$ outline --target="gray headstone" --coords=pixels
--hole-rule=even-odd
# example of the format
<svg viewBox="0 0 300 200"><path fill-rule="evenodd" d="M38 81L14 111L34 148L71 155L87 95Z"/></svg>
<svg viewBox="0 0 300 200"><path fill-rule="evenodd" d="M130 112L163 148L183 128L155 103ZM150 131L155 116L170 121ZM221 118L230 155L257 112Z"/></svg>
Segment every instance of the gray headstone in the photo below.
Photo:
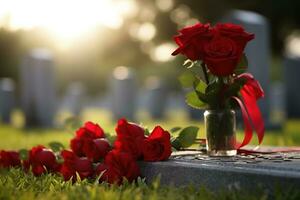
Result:
<svg viewBox="0 0 300 200"><path fill-rule="evenodd" d="M111 100L111 107L114 119L118 119L124 117L128 119L134 119L137 105L137 85L136 81L135 72L131 69L123 66L119 66L114 69L112 79L110 84Z"/></svg>
<svg viewBox="0 0 300 200"><path fill-rule="evenodd" d="M272 84L270 93L271 107L272 116L271 118L279 123L282 123L283 119L284 121L285 113L285 89L283 83L279 82Z"/></svg>
<svg viewBox="0 0 300 200"><path fill-rule="evenodd" d="M167 97L168 97L166 88L163 82L159 77L151 76L146 79L147 102L147 107L150 114L152 118L159 119L164 117L166 107Z"/></svg>
<svg viewBox="0 0 300 200"><path fill-rule="evenodd" d="M54 73L53 58L51 52L45 49L34 49L24 58L23 62L20 67L21 102L25 117L27 127L34 126L47 127L51 127L53 124L53 119L55 114L56 106L55 84L54 77Z"/></svg>
<svg viewBox="0 0 300 200"><path fill-rule="evenodd" d="M66 105L73 115L78 116L79 116L81 112L83 107L83 103L85 95L85 90L83 85L79 82L72 82L68 87L66 92L65 103Z"/></svg>
<svg viewBox="0 0 300 200"><path fill-rule="evenodd" d="M4 78L0 80L0 117L2 122L6 123L10 123L11 121L11 114L13 109L15 105L15 85L13 80L9 78Z"/></svg>
<svg viewBox="0 0 300 200"><path fill-rule="evenodd" d="M248 59L249 68L249 72L253 74L255 78L259 81L263 88L265 93L265 97L259 101L259 105L266 123L268 124L270 121L270 99L269 95L270 85L270 78L269 76L270 72L269 68L270 54L269 24L267 19L261 15L254 12L238 10L233 11L223 18L222 22L228 22L241 25L245 28L246 31L250 32L255 34L255 39L249 42L245 50L246 55Z"/></svg>
<svg viewBox="0 0 300 200"><path fill-rule="evenodd" d="M295 56L286 54L285 56L284 63L284 81L286 93L285 97L286 105L286 113L288 118L300 118L300 96L299 89L300 61L300 56Z"/></svg>

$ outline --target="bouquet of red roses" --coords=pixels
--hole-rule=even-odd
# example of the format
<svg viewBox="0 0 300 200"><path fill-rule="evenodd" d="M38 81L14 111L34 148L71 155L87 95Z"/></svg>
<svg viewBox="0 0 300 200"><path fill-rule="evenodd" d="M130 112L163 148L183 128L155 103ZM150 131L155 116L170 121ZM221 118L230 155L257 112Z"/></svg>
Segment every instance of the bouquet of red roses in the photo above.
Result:
<svg viewBox="0 0 300 200"><path fill-rule="evenodd" d="M187 70L179 77L180 83L186 88L191 88L190 92L186 96L186 100L187 104L195 108L211 110L228 110L241 108L245 127L245 140L236 148L239 148L249 143L252 136L252 123L258 135L259 143L261 143L264 133L264 126L261 114L256 102L260 98L265 95L259 83L255 80L251 74L245 73L247 69L247 59L244 52L246 44L254 38L254 34L248 33L241 26L227 23L223 24L218 24L213 27L208 24L198 23L192 26L184 28L173 38L179 47L171 55L182 54L188 58L184 64Z"/></svg>

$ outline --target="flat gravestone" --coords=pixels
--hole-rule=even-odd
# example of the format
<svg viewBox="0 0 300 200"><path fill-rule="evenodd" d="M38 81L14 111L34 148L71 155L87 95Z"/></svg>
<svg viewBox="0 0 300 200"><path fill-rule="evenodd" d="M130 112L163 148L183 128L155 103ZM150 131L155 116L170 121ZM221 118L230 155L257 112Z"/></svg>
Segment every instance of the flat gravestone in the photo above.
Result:
<svg viewBox="0 0 300 200"><path fill-rule="evenodd" d="M53 58L51 52L45 49L34 49L25 57L20 67L20 80L21 102L22 107L25 117L26 127L30 127L34 126L39 127L51 127L53 124L53 119L55 114L56 108L56 102L54 73Z"/></svg>
<svg viewBox="0 0 300 200"><path fill-rule="evenodd" d="M245 189L249 191L253 189L265 189L271 193L280 188L284 188L286 192L290 189L300 188L300 152L286 153L260 154L260 153L248 155L244 154L237 155L236 157L209 157L204 153L200 151L181 151L177 152L174 152L169 160L160 162L140 162L141 172L145 176L146 180L151 182L153 180L158 176L160 176L160 182L165 185L186 186L190 184L198 186L204 186L213 191L218 191L221 189L229 189L236 186L239 189Z"/></svg>

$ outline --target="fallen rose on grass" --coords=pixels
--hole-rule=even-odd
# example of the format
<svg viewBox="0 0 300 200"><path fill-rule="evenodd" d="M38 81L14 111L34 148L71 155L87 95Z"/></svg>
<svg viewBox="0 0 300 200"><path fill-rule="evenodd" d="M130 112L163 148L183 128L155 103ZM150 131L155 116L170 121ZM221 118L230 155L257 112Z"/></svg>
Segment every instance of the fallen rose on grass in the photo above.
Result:
<svg viewBox="0 0 300 200"><path fill-rule="evenodd" d="M100 177L100 181L105 181L112 184L114 183L119 184L121 184L124 178L131 182L137 178L140 174L140 171L135 159L132 155L126 152L122 152L114 150L111 150L107 155L104 162L97 167L96 172L97 175L103 175Z"/></svg>
<svg viewBox="0 0 300 200"><path fill-rule="evenodd" d="M93 173L93 169L92 162L86 158L81 158L74 154L74 152L65 150L64 149L61 153L62 158L63 156L64 161L60 170L60 172L63 176L65 180L70 180L72 177L72 179L74 182L77 178L77 173L80 177L80 179L84 179L90 177L92 177Z"/></svg>
<svg viewBox="0 0 300 200"><path fill-rule="evenodd" d="M87 122L76 131L75 137L71 139L70 144L71 150L57 150L56 154L51 150L41 145L33 147L28 153L28 159L23 161L23 166L26 171L31 170L36 177L47 172L57 172L61 174L66 181L71 180L74 182L79 179L94 178L101 175L99 182L107 182L111 184L121 184L125 179L132 183L140 174L140 170L136 160L155 161L159 161L168 159L171 153L171 149L170 134L159 126L155 127L149 136L145 136L145 129L138 125L127 121L126 119L120 119L115 129L117 136L113 147L105 137L103 129L97 124L91 122ZM0 156L0 167L16 167L21 165L20 157L18 152L13 152L1 151ZM64 145L57 143L60 147Z"/></svg>
<svg viewBox="0 0 300 200"><path fill-rule="evenodd" d="M21 163L19 153L15 151L6 151L2 150L1 152L0 150L0 168L3 167L1 168L16 167L21 166Z"/></svg>
<svg viewBox="0 0 300 200"><path fill-rule="evenodd" d="M34 147L29 151L29 158L23 162L24 168L29 171L30 167L33 173L33 174L38 176L46 172L58 172L60 169L61 165L57 162L56 157L52 150L48 149L41 145Z"/></svg>
<svg viewBox="0 0 300 200"><path fill-rule="evenodd" d="M151 134L143 141L143 159L146 161L160 161L165 160L169 158L171 154L171 150L170 135L168 131L166 131L159 126L158 126L156 127L155 127Z"/></svg>
<svg viewBox="0 0 300 200"><path fill-rule="evenodd" d="M81 157L85 156L87 157L92 161L100 161L100 159L104 157L110 149L110 146L107 140L104 139L105 135L103 129L97 124L95 124L91 122L86 122L84 126L80 128L76 131L76 135L70 142L70 146L72 150L77 156Z"/></svg>
<svg viewBox="0 0 300 200"><path fill-rule="evenodd" d="M115 149L121 152L127 152L131 154L135 159L137 159L141 158L142 154L142 147L143 141L145 138L145 134L144 136L145 131L144 129L136 124L127 122L127 120L125 119L120 119L118 122L116 129L115 129L117 134L117 138L114 144Z"/></svg>

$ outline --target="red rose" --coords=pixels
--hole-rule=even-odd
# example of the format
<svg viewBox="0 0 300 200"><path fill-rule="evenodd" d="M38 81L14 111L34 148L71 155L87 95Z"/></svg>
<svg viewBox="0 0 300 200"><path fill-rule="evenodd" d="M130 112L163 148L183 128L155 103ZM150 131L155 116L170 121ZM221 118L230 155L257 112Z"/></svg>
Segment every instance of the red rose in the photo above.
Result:
<svg viewBox="0 0 300 200"><path fill-rule="evenodd" d="M215 35L213 39L208 43L204 46L205 55L203 59L204 63L205 63L212 74L219 76L227 76L233 73L239 61L242 54L241 53L236 44L232 39L218 35Z"/></svg>
<svg viewBox="0 0 300 200"><path fill-rule="evenodd" d="M83 148L83 150L85 154L90 160L95 162L100 161L100 159L105 157L108 152L109 152L111 148L109 143L107 139L102 138L98 138L93 140L85 141Z"/></svg>
<svg viewBox="0 0 300 200"><path fill-rule="evenodd" d="M203 58L203 46L210 40L212 36L212 32L209 24L204 24L198 23L192 26L188 27L187 27L179 31L181 33L180 34L174 37L174 41L178 44L179 47L172 53L172 55L176 55L180 53L184 55L191 60L196 61L194 60L199 60Z"/></svg>
<svg viewBox="0 0 300 200"><path fill-rule="evenodd" d="M219 76L227 76L233 73L239 62L243 53L245 47L247 43L254 38L254 34L250 34L245 32L245 31L241 26L232 24L217 24L214 28L214 35L213 39L204 46L204 56L203 60L212 74Z"/></svg>
<svg viewBox="0 0 300 200"><path fill-rule="evenodd" d="M143 156L145 161L159 161L168 159L171 154L170 134L159 126L156 126L148 138L145 139L143 143Z"/></svg>
<svg viewBox="0 0 300 200"><path fill-rule="evenodd" d="M123 178L125 178L130 182L134 180L140 175L140 171L138 166L134 158L129 153L112 150L107 155L103 164L98 165L97 169L96 170L96 174L98 175L103 174L99 181L106 181L111 184L115 183L117 184L121 184L123 180Z"/></svg>
<svg viewBox="0 0 300 200"><path fill-rule="evenodd" d="M48 171L56 172L59 171L60 167L60 164L57 163L56 158L56 157L52 151L53 150L48 149L43 146L39 145L40 146L33 147L29 152L29 156L28 160L24 161L24 166L26 170L29 170L30 166L32 167L32 171L34 175L38 176Z"/></svg>
<svg viewBox="0 0 300 200"><path fill-rule="evenodd" d="M92 162L86 158L81 158L77 156L72 152L71 151L63 150L61 153L62 158L63 156L64 162L60 170L60 171L63 176L65 180L69 180L72 178L73 181L77 180L76 179L76 173L78 173L81 179L83 179L89 177L93 175L93 171Z"/></svg>
<svg viewBox="0 0 300 200"><path fill-rule="evenodd" d="M144 129L137 125L132 123L128 123L125 119L120 119L116 128L117 138L114 144L116 150L120 151L124 151L129 153L136 159L140 158L142 154L142 143L145 137L144 134Z"/></svg>
<svg viewBox="0 0 300 200"><path fill-rule="evenodd" d="M242 54L247 43L248 42L253 39L254 39L254 34L247 33L241 26L233 24L227 23L223 23L225 24L218 24L215 26L215 30L223 36L230 38L235 42L241 54Z"/></svg>
<svg viewBox="0 0 300 200"><path fill-rule="evenodd" d="M76 137L72 139L71 139L70 143L70 147L72 150L76 155L81 157L85 156L85 153L83 151L84 140Z"/></svg>
<svg viewBox="0 0 300 200"><path fill-rule="evenodd" d="M88 123L85 123L84 127L82 127L76 131L76 136L71 140L70 145L70 146L72 150L76 155L81 157L86 156L87 156L87 154L91 155L91 150L85 147L87 146L94 143L93 140L100 138L104 138L105 136L103 129L97 124L95 124L91 122L86 122ZM90 156L87 157L91 158Z"/></svg>
<svg viewBox="0 0 300 200"><path fill-rule="evenodd" d="M82 139L91 139L104 138L105 136L103 129L97 124L95 124L91 122L86 122L85 125L78 130L76 132L76 137Z"/></svg>
<svg viewBox="0 0 300 200"><path fill-rule="evenodd" d="M21 162L20 160L19 153L14 151L6 151L2 150L1 152L0 150L0 169L1 167L5 168L12 167L16 167L21 166Z"/></svg>

